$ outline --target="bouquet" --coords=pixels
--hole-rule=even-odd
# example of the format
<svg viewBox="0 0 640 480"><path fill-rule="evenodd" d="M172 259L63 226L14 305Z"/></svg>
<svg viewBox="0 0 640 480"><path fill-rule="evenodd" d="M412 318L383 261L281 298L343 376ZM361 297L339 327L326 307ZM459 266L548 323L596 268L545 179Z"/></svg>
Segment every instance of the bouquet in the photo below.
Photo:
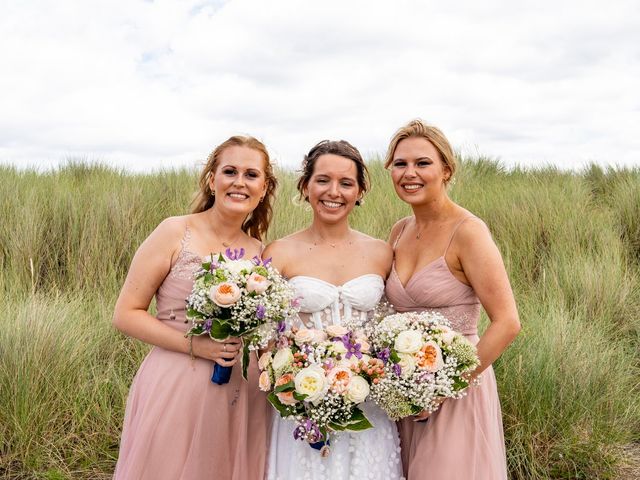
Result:
<svg viewBox="0 0 640 480"><path fill-rule="evenodd" d="M475 346L462 335L453 331L448 321L442 315L433 312L409 313L388 314L379 321L370 323L367 332L372 340L374 353L384 364L384 374L377 377L371 386L371 397L386 413L393 420L417 414L424 410L432 412L437 409L442 398L460 398L466 394L466 390L470 383L465 374L475 370L479 364Z"/></svg>
<svg viewBox="0 0 640 480"><path fill-rule="evenodd" d="M319 449L324 456L329 454L329 433L335 431L362 431L372 426L358 405L368 397L371 378L368 374L370 362L382 368L382 363L366 354L371 346L362 332L355 332L339 325L330 326L323 330L303 328L285 331L284 321L278 328L279 334L275 348L263 354L258 362L261 372L259 382L260 390L269 391L268 399L283 418L294 418L297 424L293 432L294 439L306 441L314 448Z"/></svg>
<svg viewBox="0 0 640 480"><path fill-rule="evenodd" d="M186 336L207 335L214 340L223 341L232 336L243 337L242 369L243 377L247 379L247 370L249 362L249 351L264 347L274 338L278 322L295 313L294 290L279 274L271 264L270 259L264 261L256 256L251 260L243 259L244 249L232 251L228 248L223 255L205 257L200 269L195 272L195 279L191 293L187 299L186 318L192 325ZM218 384L228 383L231 375L232 367L225 367L215 363L212 381Z"/></svg>

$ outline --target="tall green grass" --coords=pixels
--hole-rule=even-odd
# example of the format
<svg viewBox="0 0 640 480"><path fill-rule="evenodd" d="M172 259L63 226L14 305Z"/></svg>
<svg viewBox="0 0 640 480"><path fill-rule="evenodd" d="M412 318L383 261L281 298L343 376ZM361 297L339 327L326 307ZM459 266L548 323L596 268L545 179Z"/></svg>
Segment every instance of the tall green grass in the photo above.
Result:
<svg viewBox="0 0 640 480"><path fill-rule="evenodd" d="M503 254L521 313L523 332L495 365L502 404L510 474L513 479L617 479L630 444L640 441L640 357L638 348L640 327L640 170L592 167L577 173L548 168L508 170L492 159L465 159L450 194L458 202L487 222ZM196 172L181 170L142 175L127 174L101 165L73 163L46 174L0 166L0 478L108 478L114 468L127 388L148 347L115 332L109 325L113 304L135 249L165 216L185 214L196 184ZM378 161L370 164L373 188L352 218L354 227L384 239L395 221L411 212L394 194L390 179ZM311 213L297 198L294 173L279 171L280 185L270 239L278 238L306 225Z"/></svg>

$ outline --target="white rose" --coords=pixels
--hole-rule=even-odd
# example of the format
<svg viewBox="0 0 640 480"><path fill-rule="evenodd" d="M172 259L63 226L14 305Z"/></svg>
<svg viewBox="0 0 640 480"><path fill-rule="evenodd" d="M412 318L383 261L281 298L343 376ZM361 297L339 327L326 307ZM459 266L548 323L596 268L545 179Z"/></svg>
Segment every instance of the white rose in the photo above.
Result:
<svg viewBox="0 0 640 480"><path fill-rule="evenodd" d="M272 353L269 351L262 354L259 359L258 364L260 370L265 370L271 362L272 358Z"/></svg>
<svg viewBox="0 0 640 480"><path fill-rule="evenodd" d="M349 331L348 329L340 325L330 325L325 329L330 338L337 337L341 337L347 334Z"/></svg>
<svg viewBox="0 0 640 480"><path fill-rule="evenodd" d="M304 400L315 403L323 399L328 389L328 383L326 380L324 369L318 365L311 365L311 366L304 368L297 373L294 379L295 389L297 393L308 396Z"/></svg>
<svg viewBox="0 0 640 480"><path fill-rule="evenodd" d="M263 371L260 376L259 379L259 389L262 391L269 391L271 388L271 380L269 375L267 371Z"/></svg>
<svg viewBox="0 0 640 480"><path fill-rule="evenodd" d="M423 343L422 339L422 335L419 331L413 330L405 330L399 334L396 338L394 345L395 350L400 353L414 353L418 351L422 347Z"/></svg>
<svg viewBox="0 0 640 480"><path fill-rule="evenodd" d="M291 349L287 347L278 350L274 356L272 362L272 366L274 370L278 374L291 365L293 361L293 355Z"/></svg>
<svg viewBox="0 0 640 480"><path fill-rule="evenodd" d="M342 342L343 341L333 341L335 342L331 342L332 349L334 353L339 354L345 354L347 353L347 349Z"/></svg>
<svg viewBox="0 0 640 480"><path fill-rule="evenodd" d="M255 265L249 260L229 260L227 259L224 264L224 267L230 272L235 275L239 275L242 270L251 271Z"/></svg>
<svg viewBox="0 0 640 480"><path fill-rule="evenodd" d="M406 353L398 353L400 360L398 363L401 368L401 377L405 378L411 375L415 371L416 367L416 363L413 355Z"/></svg>
<svg viewBox="0 0 640 480"><path fill-rule="evenodd" d="M355 403L360 403L364 401L369 394L370 390L369 386L367 382L363 377L359 376L353 376L350 382L347 390L346 397L350 400Z"/></svg>
<svg viewBox="0 0 640 480"><path fill-rule="evenodd" d="M272 283L265 277L253 271L248 278L246 286L248 292L254 292L258 294L263 294Z"/></svg>
<svg viewBox="0 0 640 480"><path fill-rule="evenodd" d="M440 334L439 336L443 343L447 344L448 345L452 343L457 334L453 331L449 330Z"/></svg>
<svg viewBox="0 0 640 480"><path fill-rule="evenodd" d="M239 299L241 295L240 289L233 282L223 282L212 287L209 292L209 296L215 304L221 307L228 307L236 303Z"/></svg>

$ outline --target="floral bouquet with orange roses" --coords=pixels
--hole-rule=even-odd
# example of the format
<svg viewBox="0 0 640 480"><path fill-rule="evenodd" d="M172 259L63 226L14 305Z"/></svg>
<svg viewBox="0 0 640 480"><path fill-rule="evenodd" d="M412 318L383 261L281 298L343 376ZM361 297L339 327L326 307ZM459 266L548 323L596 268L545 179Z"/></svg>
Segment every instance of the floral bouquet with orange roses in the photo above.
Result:
<svg viewBox="0 0 640 480"><path fill-rule="evenodd" d="M274 349L263 354L258 363L262 371L259 381L260 390L270 392L267 398L283 418L292 418L297 422L292 433L295 439L306 441L324 456L329 454L329 433L336 431L362 431L372 426L358 405L365 401L369 393L372 378L382 370L382 362L368 356L369 342L362 332L355 332L339 325L330 326L323 330L306 328L287 330L282 322L278 330L278 338Z"/></svg>
<svg viewBox="0 0 640 480"><path fill-rule="evenodd" d="M424 410L431 412L436 411L443 398L460 398L465 395L470 383L466 375L476 369L479 364L476 347L462 335L452 330L446 318L436 312L408 312L388 315L367 325L367 333L372 340L375 357L384 363L384 373L371 386L371 397L386 413L393 420L417 414Z"/></svg>
<svg viewBox="0 0 640 480"><path fill-rule="evenodd" d="M214 340L223 341L232 336L243 338L242 373L246 380L249 361L249 351L265 347L275 336L278 322L295 313L295 293L293 289L271 264L270 259L263 260L256 256L251 260L244 259L244 249L234 250L227 249L224 254L206 257L200 269L196 272L192 291L187 300L186 318L192 325L186 336L208 335ZM225 367L215 363L212 382L219 384L229 383L232 367Z"/></svg>

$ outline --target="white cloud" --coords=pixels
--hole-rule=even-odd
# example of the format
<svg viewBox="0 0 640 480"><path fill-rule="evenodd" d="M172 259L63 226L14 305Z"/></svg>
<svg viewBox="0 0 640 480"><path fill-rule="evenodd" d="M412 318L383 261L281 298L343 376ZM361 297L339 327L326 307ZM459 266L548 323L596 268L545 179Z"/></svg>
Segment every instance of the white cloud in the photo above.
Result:
<svg viewBox="0 0 640 480"><path fill-rule="evenodd" d="M640 166L637 135L640 125L640 94L635 84L640 76L640 32L635 24L640 12L637 2L620 0L614 3L469 1L451 3L402 0L397 2L327 1L322 2L235 0L227 1L101 1L44 0L5 4L0 8L0 61L4 67L0 80L0 162L49 165L75 154L137 169L192 164L204 158L214 145L234 133L250 133L264 140L281 163L295 166L314 143L323 138L346 138L366 153L384 152L390 135L405 121L418 116L439 125L458 148L500 157L506 164L554 163L568 168L592 161Z"/></svg>

